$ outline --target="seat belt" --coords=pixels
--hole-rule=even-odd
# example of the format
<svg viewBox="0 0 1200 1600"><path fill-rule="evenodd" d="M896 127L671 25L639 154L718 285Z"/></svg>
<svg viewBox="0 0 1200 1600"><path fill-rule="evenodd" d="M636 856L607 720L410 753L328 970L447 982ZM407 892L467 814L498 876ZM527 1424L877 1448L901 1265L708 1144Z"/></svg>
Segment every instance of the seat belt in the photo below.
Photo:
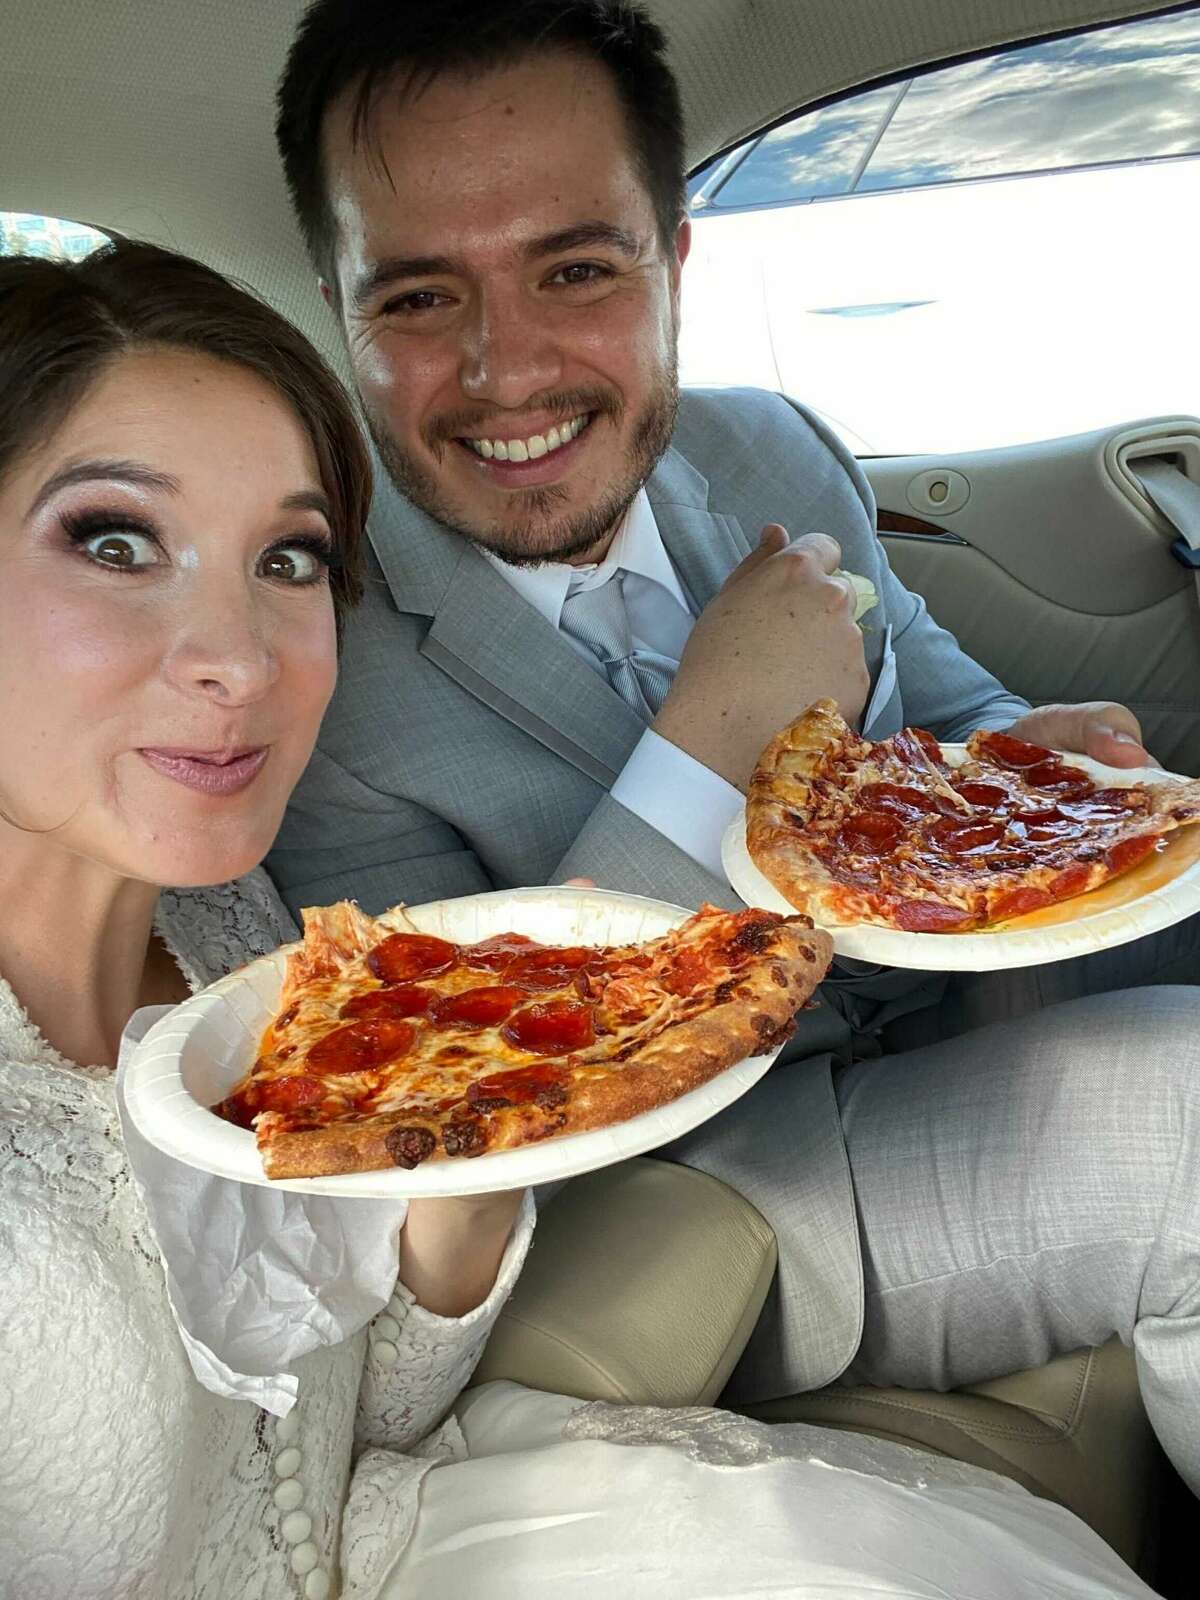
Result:
<svg viewBox="0 0 1200 1600"><path fill-rule="evenodd" d="M1192 572L1200 603L1200 486L1165 457L1127 461L1127 470L1135 477L1150 500L1178 535L1171 545L1171 552L1177 561Z"/></svg>

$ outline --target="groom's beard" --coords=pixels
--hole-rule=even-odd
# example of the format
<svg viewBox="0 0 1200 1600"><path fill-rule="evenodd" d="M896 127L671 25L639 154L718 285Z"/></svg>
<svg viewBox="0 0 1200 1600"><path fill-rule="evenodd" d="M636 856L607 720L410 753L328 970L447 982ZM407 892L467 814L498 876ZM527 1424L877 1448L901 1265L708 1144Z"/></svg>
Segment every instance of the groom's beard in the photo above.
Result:
<svg viewBox="0 0 1200 1600"><path fill-rule="evenodd" d="M514 565L535 566L547 561L566 561L589 550L613 530L669 445L675 426L679 400L676 364L672 359L633 425L620 475L591 505L572 507L570 485L547 485L509 492L508 513L503 519L479 520L458 504L452 488L444 488L437 475L400 446L387 431L385 416L366 411L367 423L385 469L399 491L438 522ZM565 417L591 413L588 429L620 429L625 423L625 407L611 390L558 391L531 400L530 408ZM485 421L497 427L493 416L465 410L432 421L422 432L423 443L439 458L464 448L457 439Z"/></svg>

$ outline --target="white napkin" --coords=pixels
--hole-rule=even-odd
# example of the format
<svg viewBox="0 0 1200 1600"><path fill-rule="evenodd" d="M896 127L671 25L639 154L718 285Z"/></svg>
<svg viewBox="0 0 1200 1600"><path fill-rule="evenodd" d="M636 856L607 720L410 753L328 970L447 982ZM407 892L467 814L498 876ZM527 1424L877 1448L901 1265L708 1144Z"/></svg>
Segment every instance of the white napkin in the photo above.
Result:
<svg viewBox="0 0 1200 1600"><path fill-rule="evenodd" d="M329 1198L242 1184L192 1168L157 1150L138 1131L125 1105L124 1075L145 1033L171 1008L161 1006L140 1009L130 1020L121 1042L115 1094L126 1148L164 1264L168 1297L195 1376L208 1390L225 1397L250 1400L277 1416L286 1416L295 1403L299 1382L288 1366L314 1348L336 1345L362 1328L389 1301L397 1281L399 1233L408 1207L403 1200Z"/></svg>

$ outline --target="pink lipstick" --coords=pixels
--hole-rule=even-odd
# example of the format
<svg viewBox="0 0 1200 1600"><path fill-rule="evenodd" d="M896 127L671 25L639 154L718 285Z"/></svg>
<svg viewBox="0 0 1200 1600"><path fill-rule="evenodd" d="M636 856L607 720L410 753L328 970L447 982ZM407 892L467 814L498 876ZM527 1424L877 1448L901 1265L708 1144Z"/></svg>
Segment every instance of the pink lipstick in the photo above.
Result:
<svg viewBox="0 0 1200 1600"><path fill-rule="evenodd" d="M231 753L190 751L158 748L142 748L138 752L148 764L162 775L199 792L220 797L233 795L245 789L257 777L267 758L269 748L260 747Z"/></svg>

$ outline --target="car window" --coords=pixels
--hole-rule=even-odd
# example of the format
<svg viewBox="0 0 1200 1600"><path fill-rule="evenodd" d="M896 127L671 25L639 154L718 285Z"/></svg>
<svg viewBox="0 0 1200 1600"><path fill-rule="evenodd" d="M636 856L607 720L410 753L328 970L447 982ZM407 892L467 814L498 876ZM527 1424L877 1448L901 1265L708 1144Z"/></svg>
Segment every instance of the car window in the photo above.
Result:
<svg viewBox="0 0 1200 1600"><path fill-rule="evenodd" d="M705 196L708 205L723 208L792 203L846 192L850 188L884 126L899 91L893 86L870 91L821 109L768 132L712 193Z"/></svg>
<svg viewBox="0 0 1200 1600"><path fill-rule="evenodd" d="M693 205L692 249L684 280L680 372L685 384L758 386L782 391L811 406L860 454L938 453L1014 445L1109 427L1146 416L1200 415L1200 318L1195 314L1193 221L1200 198L1200 6L1186 12L1132 21L935 70L909 82L869 91L792 120L715 167Z"/></svg>
<svg viewBox="0 0 1200 1600"><path fill-rule="evenodd" d="M896 107L858 183L862 191L1200 152L1200 15L1189 13L1130 23L1080 37L1041 43L956 67L914 81Z"/></svg>
<svg viewBox="0 0 1200 1600"><path fill-rule="evenodd" d="M0 211L0 255L25 254L54 259L79 260L108 241L107 235L99 230L77 222L40 215Z"/></svg>

